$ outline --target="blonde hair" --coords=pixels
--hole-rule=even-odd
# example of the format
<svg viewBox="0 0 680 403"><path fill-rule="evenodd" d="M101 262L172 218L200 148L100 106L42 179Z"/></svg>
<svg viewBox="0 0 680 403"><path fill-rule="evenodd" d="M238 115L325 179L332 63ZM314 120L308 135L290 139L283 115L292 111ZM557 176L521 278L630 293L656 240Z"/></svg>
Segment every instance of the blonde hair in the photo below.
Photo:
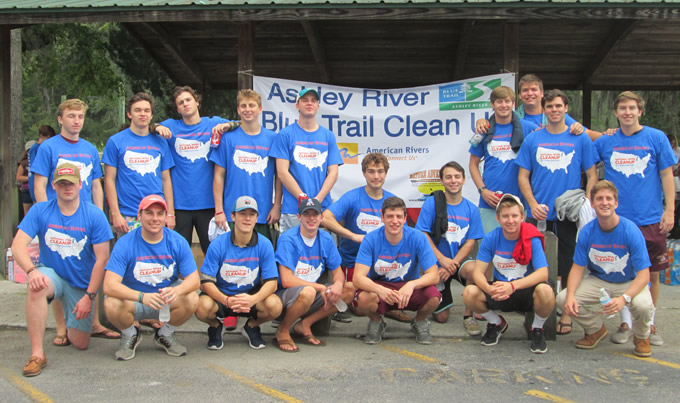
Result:
<svg viewBox="0 0 680 403"><path fill-rule="evenodd" d="M88 107L86 103L79 99L69 99L61 103L58 108L58 116L61 117L63 116L63 112L67 109L76 110L81 110L85 113L87 111Z"/></svg>

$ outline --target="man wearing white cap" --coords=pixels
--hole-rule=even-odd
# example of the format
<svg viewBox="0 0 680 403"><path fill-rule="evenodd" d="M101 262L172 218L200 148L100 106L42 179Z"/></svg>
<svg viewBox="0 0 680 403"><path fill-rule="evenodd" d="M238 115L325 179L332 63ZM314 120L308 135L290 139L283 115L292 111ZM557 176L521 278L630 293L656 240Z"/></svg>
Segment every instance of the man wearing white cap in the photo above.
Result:
<svg viewBox="0 0 680 403"><path fill-rule="evenodd" d="M47 304L55 299L63 301L68 340L78 349L86 349L89 343L93 317L96 313L94 300L104 274L104 267L109 256L109 241L113 236L104 213L91 203L80 199L79 193L82 183L78 166L67 163L56 166L52 184L57 198L44 202L40 202L31 208L22 222L12 244L12 249L15 260L27 273L28 291L26 299L26 314L27 328L32 347L31 356L23 371L23 376L37 376L48 363L42 347L48 311ZM27 247L36 234L40 242L40 262L37 267L32 264Z"/></svg>
<svg viewBox="0 0 680 403"><path fill-rule="evenodd" d="M139 328L134 326L134 320L151 319L159 319L159 312L165 305L169 305L170 318L160 329L156 329L154 343L172 356L186 356L187 350L176 338L175 329L187 321L195 313L198 302L198 296L195 292L199 286L199 274L189 244L179 233L166 228L167 212L167 204L160 195L148 195L141 200L137 214L141 225L123 236L116 242L106 268L107 272L104 280L105 308L108 319L122 332L119 350L114 354L117 360L129 360L134 358L136 349L142 338Z"/></svg>

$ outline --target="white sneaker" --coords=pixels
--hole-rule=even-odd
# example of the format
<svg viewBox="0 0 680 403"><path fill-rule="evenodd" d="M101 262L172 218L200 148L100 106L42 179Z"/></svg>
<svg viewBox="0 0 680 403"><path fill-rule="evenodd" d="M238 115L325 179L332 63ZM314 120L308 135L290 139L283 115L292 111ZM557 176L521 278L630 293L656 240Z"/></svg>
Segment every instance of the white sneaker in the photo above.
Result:
<svg viewBox="0 0 680 403"><path fill-rule="evenodd" d="M662 346L663 344L663 340L659 334L657 333L657 329L655 325L651 325L650 328L650 334L649 341L650 339L650 344L656 346Z"/></svg>
<svg viewBox="0 0 680 403"><path fill-rule="evenodd" d="M611 339L612 342L618 344L625 344L629 339L632 333L632 331L626 322L622 322L616 332L616 333L612 334Z"/></svg>
<svg viewBox="0 0 680 403"><path fill-rule="evenodd" d="M472 317L465 318L464 321L464 325L469 336L476 336L481 334L481 329L473 315Z"/></svg>

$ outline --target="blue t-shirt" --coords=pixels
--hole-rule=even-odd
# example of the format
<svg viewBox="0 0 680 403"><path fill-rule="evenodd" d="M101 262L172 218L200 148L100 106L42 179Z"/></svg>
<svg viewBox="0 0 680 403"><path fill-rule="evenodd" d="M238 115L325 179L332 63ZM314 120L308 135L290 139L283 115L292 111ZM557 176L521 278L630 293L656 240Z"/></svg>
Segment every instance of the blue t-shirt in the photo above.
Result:
<svg viewBox="0 0 680 403"><path fill-rule="evenodd" d="M374 281L397 282L411 281L420 278L421 269L425 271L438 263L425 234L413 228L404 226L402 239L396 246L387 241L384 226L366 235L361 244L356 259L356 263L365 265L369 267L368 277Z"/></svg>
<svg viewBox="0 0 680 403"><path fill-rule="evenodd" d="M92 201L92 181L103 176L97 148L92 144L86 140L80 139L75 143L68 142L63 136L58 135L44 141L37 151L35 159L31 164L30 170L35 174L41 175L47 178L46 191L47 199L51 200L56 198L56 193L52 186L53 175L56 168L59 164L66 163L71 163L75 165L79 168L82 182L82 188L80 192L80 197L81 201Z"/></svg>
<svg viewBox="0 0 680 403"><path fill-rule="evenodd" d="M634 280L638 272L651 266L644 237L636 224L624 217L619 216L619 224L610 232L602 231L597 219L591 221L582 228L579 234L573 259L574 263L587 268L591 274L605 281L613 283L622 283Z"/></svg>
<svg viewBox="0 0 680 403"><path fill-rule="evenodd" d="M479 211L477 207L464 197L458 205L447 204L448 228L447 232L441 239L437 247L440 252L449 258L454 258L460 249L468 239L483 239L484 233ZM433 225L436 217L435 201L435 197L428 197L423 204L415 228L418 230L431 234Z"/></svg>
<svg viewBox="0 0 680 403"><path fill-rule="evenodd" d="M38 235L40 248L40 262L44 265L53 269L59 276L67 281L71 286L83 289L87 288L90 282L91 273L96 260L93 245L107 242L114 237L105 214L90 202L82 201L75 213L70 216L66 216L61 213L56 199L48 201L36 203L17 227L32 238Z"/></svg>
<svg viewBox="0 0 680 403"><path fill-rule="evenodd" d="M527 113L522 109L522 118L534 124L540 128L546 127L547 123L547 119L544 113L533 115ZM567 113L565 116L565 123L569 128L574 123L578 122L574 119ZM586 127L584 126L584 135Z"/></svg>
<svg viewBox="0 0 680 403"><path fill-rule="evenodd" d="M175 231L163 227L163 239L155 244L149 243L142 238L142 228L138 227L120 238L115 244L108 263L105 269L123 277L122 284L134 290L149 293L154 293L161 289L172 285L180 277L185 278L198 270L190 247L186 240Z"/></svg>
<svg viewBox="0 0 680 403"><path fill-rule="evenodd" d="M678 162L673 150L664 132L644 125L642 130L630 136L624 135L620 129L612 136L601 136L594 144L599 157L603 162L605 169L605 179L612 181L616 186L619 192L619 205L617 209L618 214L631 220L639 226L660 223L663 212L663 191L659 172L672 166Z"/></svg>
<svg viewBox="0 0 680 403"><path fill-rule="evenodd" d="M326 269L333 271L337 269L341 263L341 259L336 247L333 239L329 233L323 230L319 230L312 246L308 247L304 242L300 233L299 225L284 232L278 240L275 257L277 263L290 269L295 276L311 283L315 283ZM284 288L279 277L279 289Z"/></svg>
<svg viewBox="0 0 680 403"><path fill-rule="evenodd" d="M510 240L506 239L500 226L485 235L480 245L479 251L477 255L477 260L486 263L493 262L493 276L495 280L508 282L526 277L532 273L537 269L548 266L547 260L540 239L536 237L531 239L532 257L530 262L526 265L520 264L511 256L518 240Z"/></svg>
<svg viewBox="0 0 680 403"><path fill-rule="evenodd" d="M30 147L28 154L28 180L29 192L32 200L35 202L34 185L34 178L33 174L30 170L31 166L37 155L38 149L40 145L39 143L35 143Z"/></svg>
<svg viewBox="0 0 680 403"><path fill-rule="evenodd" d="M321 126L314 132L308 132L304 130L295 122L281 130L274 141L269 157L288 160L290 162L289 171L303 191L311 198L316 196L321 189L326 178L329 165L342 165L343 161L337 146L335 136L332 132ZM287 214L298 214L297 200L298 195L291 195L284 186L283 192L282 213ZM325 210L331 205L332 201L329 193L322 202L322 206Z"/></svg>
<svg viewBox="0 0 680 403"><path fill-rule="evenodd" d="M555 199L568 190L581 188L581 171L585 171L594 165L597 161L597 154L590 138L583 135L578 136L570 134L568 128L565 132L558 134L551 134L544 128L532 133L524 140L515 163L530 171L530 180L532 191L537 202L548 206L549 210L547 220L556 221ZM533 218L530 209L527 214Z"/></svg>
<svg viewBox="0 0 680 403"><path fill-rule="evenodd" d="M329 207L335 218L339 222L344 220L344 227L353 233L364 235L384 225L381 219L381 208L385 199L396 195L383 189L383 197L377 200L370 198L366 192L365 187L359 187L349 191L343 195ZM360 244L346 238L341 237L339 244L339 252L341 256L344 267L353 267Z"/></svg>
<svg viewBox="0 0 680 403"><path fill-rule="evenodd" d="M256 135L249 135L241 127L222 136L221 143L218 149L211 154L209 159L226 170L223 198L223 211L228 221L232 223L231 213L234 203L240 196L247 195L254 198L257 202L259 211L257 223L265 224L273 203L273 194L276 171L274 158L269 158L270 149L277 135L273 132L264 128Z"/></svg>
<svg viewBox="0 0 680 403"><path fill-rule="evenodd" d="M128 128L112 136L108 140L103 153L102 160L104 164L117 168L116 187L120 212L125 216L133 217L137 215L139 203L146 196L152 194L164 195L162 184L162 172L174 167L174 161L166 140L154 134L139 137ZM201 190L194 190L192 194L203 192L209 193L210 188Z"/></svg>
<svg viewBox="0 0 680 403"><path fill-rule="evenodd" d="M218 124L229 122L219 117L202 117L200 123L193 125L187 125L183 120L168 119L159 124L166 127L172 132L172 137L167 140L175 164L174 169L170 170L172 180L174 199L174 208L182 210L198 210L214 208L214 199L211 191L213 183L214 168L210 160L211 149L210 142L213 127Z"/></svg>
<svg viewBox="0 0 680 403"><path fill-rule="evenodd" d="M507 124L497 124L492 140L488 142L486 140L475 146L470 145L469 152L483 160L483 180L486 187L493 191L500 191L504 193L508 193L522 197L517 180L519 168L514 162L518 154L511 149L511 142L513 127L512 123ZM538 128L538 126L522 118L521 123L525 137ZM493 209L480 195L478 207L482 208Z"/></svg>
<svg viewBox="0 0 680 403"><path fill-rule="evenodd" d="M233 231L219 236L210 243L201 269L201 273L217 279L215 284L220 291L227 295L234 295L248 292L269 280L278 280L278 272L275 260L273 246L265 236L257 235L257 243L251 246L241 247L234 245L231 238Z"/></svg>

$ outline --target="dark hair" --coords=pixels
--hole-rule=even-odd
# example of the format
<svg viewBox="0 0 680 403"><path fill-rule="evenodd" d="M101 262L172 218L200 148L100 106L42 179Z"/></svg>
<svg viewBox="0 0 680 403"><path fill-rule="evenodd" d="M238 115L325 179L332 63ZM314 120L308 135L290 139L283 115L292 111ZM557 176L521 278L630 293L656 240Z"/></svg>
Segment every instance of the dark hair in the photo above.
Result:
<svg viewBox="0 0 680 403"><path fill-rule="evenodd" d="M404 215L408 214L407 213L407 209L405 203L401 198L394 196L386 198L382 204L381 211L384 213L388 209L403 209Z"/></svg>
<svg viewBox="0 0 680 403"><path fill-rule="evenodd" d="M154 107L154 102L150 95L146 93L142 92L139 92L134 95L127 100L126 107L126 112L129 113L131 112L131 108L134 103L141 101L145 101L149 102L152 111L153 113Z"/></svg>
<svg viewBox="0 0 680 403"><path fill-rule="evenodd" d="M371 165L382 165L387 173L389 169L389 162L385 155L376 151L375 153L370 153L365 156L362 161L362 172L366 172L367 168Z"/></svg>
<svg viewBox="0 0 680 403"><path fill-rule="evenodd" d="M565 105L566 106L570 105L567 97L565 93L558 89L553 89L553 90L546 91L543 98L541 102L541 106L544 107L546 103L551 102L555 99L559 97L562 98L563 101Z"/></svg>
<svg viewBox="0 0 680 403"><path fill-rule="evenodd" d="M452 168L459 172L461 172L463 176L464 179L465 177L465 170L460 164L455 161L449 161L441 167L440 172L440 179L443 178L445 169L448 168Z"/></svg>
<svg viewBox="0 0 680 403"><path fill-rule="evenodd" d="M518 86L519 90L521 93L522 86L523 84L536 83L538 84L541 91L543 91L543 81L537 75L533 74L527 74L523 76L519 79Z"/></svg>
<svg viewBox="0 0 680 403"><path fill-rule="evenodd" d="M636 102L640 111L644 111L645 105L645 101L640 95L630 91L624 91L617 96L614 101L614 110L616 110L620 102L627 101L631 100Z"/></svg>
<svg viewBox="0 0 680 403"><path fill-rule="evenodd" d="M56 135L55 131L51 126L47 125L41 125L38 129L39 135L42 137L50 138Z"/></svg>
<svg viewBox="0 0 680 403"><path fill-rule="evenodd" d="M172 95L173 103L176 103L176 99L180 94L184 92L188 92L194 99L196 102L200 104L201 100L201 96L197 94L195 90L192 87L188 86L176 86L173 90L173 91Z"/></svg>

